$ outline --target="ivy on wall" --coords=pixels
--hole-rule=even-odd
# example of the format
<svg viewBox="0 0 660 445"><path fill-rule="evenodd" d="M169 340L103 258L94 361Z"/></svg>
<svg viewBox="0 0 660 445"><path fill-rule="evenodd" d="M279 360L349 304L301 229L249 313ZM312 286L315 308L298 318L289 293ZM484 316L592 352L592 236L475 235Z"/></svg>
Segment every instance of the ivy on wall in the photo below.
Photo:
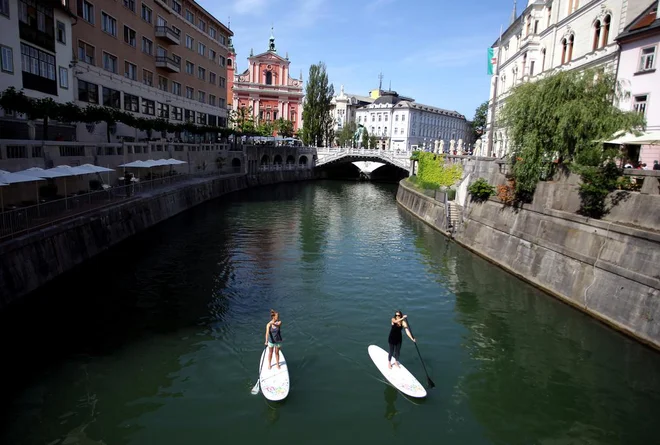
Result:
<svg viewBox="0 0 660 445"><path fill-rule="evenodd" d="M462 178L463 170L460 164L445 165L444 160L444 156L438 154L427 152L415 152L413 155L419 164L417 174L417 184L421 187L428 189L437 189L441 187L450 187L458 182Z"/></svg>

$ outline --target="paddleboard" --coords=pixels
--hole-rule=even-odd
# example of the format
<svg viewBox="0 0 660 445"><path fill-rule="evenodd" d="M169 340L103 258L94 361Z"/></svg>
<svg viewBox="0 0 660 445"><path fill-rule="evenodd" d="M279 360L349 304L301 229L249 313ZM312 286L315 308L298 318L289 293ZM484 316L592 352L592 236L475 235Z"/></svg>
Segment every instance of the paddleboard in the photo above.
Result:
<svg viewBox="0 0 660 445"><path fill-rule="evenodd" d="M368 352L370 357L376 366L390 384L403 393L414 398L426 398L427 392L417 379L399 362L400 367L396 367L394 358L392 358L392 370L388 366L388 352L375 345L369 345Z"/></svg>
<svg viewBox="0 0 660 445"><path fill-rule="evenodd" d="M262 363L262 367L260 375L260 389L266 399L273 401L280 401L286 398L289 392L290 383L289 378L288 367L283 353L280 349L279 358L280 369L277 369L274 350L272 357L272 369L268 369L268 348L265 348L260 359L260 363Z"/></svg>

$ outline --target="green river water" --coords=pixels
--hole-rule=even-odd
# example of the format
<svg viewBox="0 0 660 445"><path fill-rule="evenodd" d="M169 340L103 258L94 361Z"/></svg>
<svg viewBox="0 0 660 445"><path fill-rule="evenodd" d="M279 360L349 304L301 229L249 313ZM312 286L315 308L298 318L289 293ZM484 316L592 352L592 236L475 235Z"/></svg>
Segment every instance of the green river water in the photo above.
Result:
<svg viewBox="0 0 660 445"><path fill-rule="evenodd" d="M660 444L660 355L546 295L449 241L395 205L396 185L329 181L279 185L237 193L198 207L133 238L53 282L0 317L3 350L0 443L13 445L262 444L385 444L403 441L413 444ZM435 385L424 401L410 400L386 384L366 352L370 343L386 348L390 317L397 308L408 314L424 360ZM283 403L270 403L249 393L256 380L269 309L280 311L285 352L291 373L291 392ZM413 344L404 337L401 360L424 384L427 380Z"/></svg>

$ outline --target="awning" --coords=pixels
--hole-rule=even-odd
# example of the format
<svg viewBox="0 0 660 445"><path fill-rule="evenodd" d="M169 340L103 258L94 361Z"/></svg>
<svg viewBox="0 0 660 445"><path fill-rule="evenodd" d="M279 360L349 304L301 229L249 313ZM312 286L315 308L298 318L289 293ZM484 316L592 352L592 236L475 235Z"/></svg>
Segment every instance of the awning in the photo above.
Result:
<svg viewBox="0 0 660 445"><path fill-rule="evenodd" d="M119 165L119 167L130 168L149 168L161 166L171 165L186 164L187 162L174 159L170 158L171 159L163 159L142 161L142 160L133 161L125 164Z"/></svg>
<svg viewBox="0 0 660 445"><path fill-rule="evenodd" d="M6 185L16 183L31 182L38 181L42 181L42 178L26 175L15 173L11 173L0 169L0 182Z"/></svg>
<svg viewBox="0 0 660 445"><path fill-rule="evenodd" d="M95 173L79 167L73 167L66 165L61 165L48 170L48 171L60 173L64 176L72 176L92 174Z"/></svg>
<svg viewBox="0 0 660 445"><path fill-rule="evenodd" d="M15 173L18 174L25 175L40 178L50 178L65 177L70 175L65 173L54 171L51 169L45 169L34 167Z"/></svg>
<svg viewBox="0 0 660 445"><path fill-rule="evenodd" d="M108 172L115 171L112 169L103 167L90 164L85 164L75 168L81 170L85 170L89 172L90 173L95 173Z"/></svg>
<svg viewBox="0 0 660 445"><path fill-rule="evenodd" d="M613 144L651 145L660 144L660 131L656 131L654 132L645 132L640 135L636 135L632 133L627 133L610 140L603 141L604 143Z"/></svg>

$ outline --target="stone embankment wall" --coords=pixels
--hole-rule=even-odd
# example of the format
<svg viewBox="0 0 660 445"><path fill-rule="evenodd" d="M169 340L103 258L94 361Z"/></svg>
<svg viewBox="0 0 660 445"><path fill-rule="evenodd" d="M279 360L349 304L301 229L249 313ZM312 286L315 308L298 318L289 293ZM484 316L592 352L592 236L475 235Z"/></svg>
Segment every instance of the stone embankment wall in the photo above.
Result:
<svg viewBox="0 0 660 445"><path fill-rule="evenodd" d="M517 276L606 323L656 348L660 348L660 222L656 215L660 207L660 196L637 193L631 193L621 207L615 207L604 220L595 220L579 216L574 212L579 202L575 182L573 178L563 181L542 183L537 190L532 204L516 208L506 207L494 198L482 203L466 201L464 206L457 206L461 211L461 222L451 232L447 227L444 204L417 191L404 181L400 183L397 199L400 205L445 234L450 235L460 244ZM491 184L498 183L499 167L479 171L482 165L472 169L468 165L466 171L479 173L473 177L489 177Z"/></svg>
<svg viewBox="0 0 660 445"><path fill-rule="evenodd" d="M164 190L160 190L90 213L0 244L0 308L36 289L54 278L122 241L154 225L197 205L231 192L255 186L312 179L312 169L265 172L256 175L235 175L212 178L202 178Z"/></svg>

